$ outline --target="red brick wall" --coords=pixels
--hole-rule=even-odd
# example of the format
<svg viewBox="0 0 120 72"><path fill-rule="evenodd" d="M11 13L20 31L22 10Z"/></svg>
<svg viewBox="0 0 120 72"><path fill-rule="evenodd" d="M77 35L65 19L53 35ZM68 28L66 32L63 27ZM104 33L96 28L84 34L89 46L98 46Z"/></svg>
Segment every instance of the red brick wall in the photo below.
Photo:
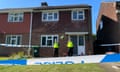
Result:
<svg viewBox="0 0 120 72"><path fill-rule="evenodd" d="M26 55L27 53L27 48L29 47L21 47L23 48L19 47L8 47L0 46L0 55L3 56L9 56L14 53L17 53L21 51L25 52ZM28 45L29 43L29 34L19 34L17 35L22 35L22 44L24 45ZM0 43L3 44L5 43L6 35L5 33L4 35L2 34L0 35L1 39L0 37Z"/></svg>
<svg viewBox="0 0 120 72"><path fill-rule="evenodd" d="M0 13L0 30L2 30L2 32L9 33L28 33L29 32L30 24L30 13L24 13L24 18L23 22L8 22L8 13Z"/></svg>
<svg viewBox="0 0 120 72"><path fill-rule="evenodd" d="M0 21L1 19L0 24L0 34L1 32L0 37L0 43L3 44L4 44L6 39L6 35L22 35L22 44L24 45L28 45L29 43L29 32L30 28L29 30L30 26L30 13L26 12L24 14L24 18L23 22L8 22L8 13L0 13ZM23 48L9 47L5 47L1 46L0 49L0 55L6 56L10 56L11 54L16 53L20 51L24 51L27 55L27 48Z"/></svg>
<svg viewBox="0 0 120 72"><path fill-rule="evenodd" d="M32 39L32 43L35 44L40 45L40 36L43 35L50 35L48 34L52 35L56 34L59 35L59 41L60 45L59 52L59 56L63 56L65 52L66 54L68 51L67 47L66 46L68 38L68 35L65 35L65 32L89 32L90 34L88 35L88 39L86 39L86 52L87 54L91 54L93 53L89 51L92 51L92 35L91 20L91 10L89 9L87 10L86 8L85 13L85 20L79 21L72 21L71 18L71 13L70 9L69 11L59 11L59 21L53 22L42 22L41 19L42 14L41 12L37 12L33 14L33 28ZM40 56L53 56L53 49L51 46L50 48L48 47L49 48L43 47L41 47L40 50ZM63 34L64 38L65 39L60 39L60 38Z"/></svg>
<svg viewBox="0 0 120 72"><path fill-rule="evenodd" d="M88 22L89 20L89 16L91 16L90 11L91 10L85 10L85 20L77 21L72 21L71 18L71 11L60 11L59 14L59 21L51 22L42 22L41 19L41 14L43 13L39 12L33 14L33 32L36 32L45 33L43 32L47 33L45 32L50 33L53 32L51 33L61 32L65 32L69 31L74 32L90 32L89 29L89 23L90 25L92 24Z"/></svg>
<svg viewBox="0 0 120 72"><path fill-rule="evenodd" d="M59 49L59 56L63 56L65 52L66 54L68 50L66 46L66 44L68 39L68 35L65 35L65 32L89 32L90 34L88 35L89 39L90 40L86 40L86 49L87 54L89 54L88 51L90 52L89 48L93 47L92 46L91 44L92 40L91 37L90 37L92 33L91 24L91 10L88 9L88 11L86 8L85 13L85 20L79 21L72 21L71 18L71 11L60 11L59 14L60 14L59 17L59 21L55 22L42 22L41 19L42 15L41 17L41 12L34 12L33 15L33 20L32 37L32 45L39 45L40 47L40 36L43 35L52 35L56 34L59 35L60 48ZM12 24L7 22L8 18L7 20L7 13L3 13L5 14L0 14L1 15L3 16L3 19L0 15L0 20L1 18L2 22L0 22L0 29L1 29L7 33L1 35L2 38L0 38L1 39L1 43L5 43L5 35L13 34L20 35L20 34L23 35L22 38L22 44L24 45L28 45L29 43L29 35L30 13L25 13L24 18L24 22L20 23L14 22L16 23L12 23ZM21 51L25 51L23 52L27 53L27 48L9 48L11 47L7 48L1 47L0 50L0 55L10 55L15 52ZM53 51L54 51L52 47L50 48L41 47L40 50L40 56L44 56L48 57L53 56ZM64 36L64 39L60 39L61 36ZM8 50L9 52L5 51Z"/></svg>

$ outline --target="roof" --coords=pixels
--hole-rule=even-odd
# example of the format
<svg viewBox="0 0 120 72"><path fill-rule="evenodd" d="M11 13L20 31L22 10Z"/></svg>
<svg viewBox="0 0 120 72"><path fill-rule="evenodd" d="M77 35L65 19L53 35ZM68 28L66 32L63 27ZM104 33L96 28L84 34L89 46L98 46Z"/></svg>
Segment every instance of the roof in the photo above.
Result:
<svg viewBox="0 0 120 72"><path fill-rule="evenodd" d="M0 12L4 12L13 11L18 11L16 10L21 11L28 11L29 12L35 10L47 10L60 9L64 9L77 8L91 8L91 6L86 4L81 4L77 5L70 5L56 6L44 6L36 7L22 8L10 8L0 9Z"/></svg>
<svg viewBox="0 0 120 72"><path fill-rule="evenodd" d="M15 11L19 11L30 12L34 9L32 7L30 8L10 8L0 9L0 13L4 12Z"/></svg>
<svg viewBox="0 0 120 72"><path fill-rule="evenodd" d="M46 10L57 9L64 9L77 8L91 8L91 6L89 5L83 4L79 4L81 5L70 5L58 6L50 6L38 7L34 8L35 10L39 9L37 10L45 10L48 9Z"/></svg>

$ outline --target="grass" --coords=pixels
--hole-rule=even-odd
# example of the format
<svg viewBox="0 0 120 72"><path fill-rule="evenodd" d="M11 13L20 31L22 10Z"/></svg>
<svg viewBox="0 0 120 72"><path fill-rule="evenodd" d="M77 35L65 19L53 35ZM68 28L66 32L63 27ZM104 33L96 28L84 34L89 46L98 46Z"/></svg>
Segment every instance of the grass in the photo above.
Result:
<svg viewBox="0 0 120 72"><path fill-rule="evenodd" d="M0 57L0 60L8 60L8 57Z"/></svg>
<svg viewBox="0 0 120 72"><path fill-rule="evenodd" d="M104 70L100 68L98 64L72 64L70 65L36 65L22 66L0 66L0 72L106 72Z"/></svg>

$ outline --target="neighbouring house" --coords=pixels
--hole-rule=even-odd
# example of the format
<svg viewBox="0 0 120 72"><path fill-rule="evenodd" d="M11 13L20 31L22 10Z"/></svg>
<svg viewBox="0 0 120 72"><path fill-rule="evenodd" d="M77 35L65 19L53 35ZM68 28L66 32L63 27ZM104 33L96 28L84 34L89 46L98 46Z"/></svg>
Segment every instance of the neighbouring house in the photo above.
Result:
<svg viewBox="0 0 120 72"><path fill-rule="evenodd" d="M97 33L97 40L95 42L94 49L94 53L97 54L103 54L107 52L114 52L119 53L120 51L120 1L115 1L117 2L102 2L101 5L97 21L96 25Z"/></svg>
<svg viewBox="0 0 120 72"><path fill-rule="evenodd" d="M9 56L14 53L14 54L20 51L22 51L27 52L27 48L21 47L17 47L17 45L29 45L29 37L30 29L31 17L31 13L32 9L30 8L11 8L7 9L0 9L0 56Z"/></svg>
<svg viewBox="0 0 120 72"><path fill-rule="evenodd" d="M81 5L83 4L78 5L50 6L45 2L42 2L40 7L28 8L21 8L5 9L1 9L0 12L0 41L1 45L0 50L0 55L9 55L15 52L24 51L26 54L27 52L27 51L31 50L31 54L35 56L48 57L52 57L53 55L53 50L54 52L53 45L54 41L56 40L58 41L60 46L59 49L59 56L63 56L66 54L67 54L68 49L66 46L68 39L70 39L72 40L74 44L74 48L73 52L75 56L82 55L88 55L93 53L92 40L92 27L91 18L92 20L91 11L91 6L89 5Z"/></svg>

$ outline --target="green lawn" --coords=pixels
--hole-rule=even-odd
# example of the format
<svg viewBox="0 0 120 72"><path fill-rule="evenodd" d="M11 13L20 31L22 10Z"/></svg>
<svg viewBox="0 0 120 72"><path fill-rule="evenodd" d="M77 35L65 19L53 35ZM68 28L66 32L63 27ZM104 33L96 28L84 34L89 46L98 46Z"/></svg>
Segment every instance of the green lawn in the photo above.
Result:
<svg viewBox="0 0 120 72"><path fill-rule="evenodd" d="M98 64L72 64L70 65L37 65L23 66L0 66L0 72L106 72L104 70L100 68Z"/></svg>
<svg viewBox="0 0 120 72"><path fill-rule="evenodd" d="M0 60L8 60L8 57L0 57Z"/></svg>

